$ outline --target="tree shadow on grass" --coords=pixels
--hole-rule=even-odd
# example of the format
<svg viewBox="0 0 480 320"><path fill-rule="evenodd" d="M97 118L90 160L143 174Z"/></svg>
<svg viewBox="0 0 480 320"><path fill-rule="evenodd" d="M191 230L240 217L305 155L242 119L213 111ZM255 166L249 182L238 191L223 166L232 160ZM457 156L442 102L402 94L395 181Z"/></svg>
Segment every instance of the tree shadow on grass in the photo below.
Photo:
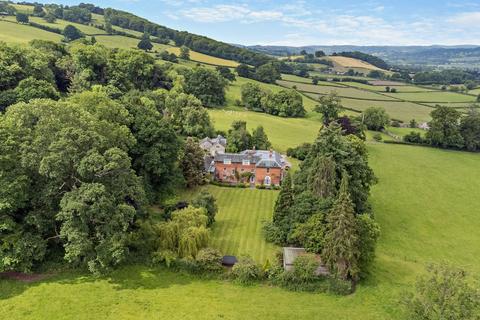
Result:
<svg viewBox="0 0 480 320"><path fill-rule="evenodd" d="M107 282L116 290L133 290L137 289L150 290L166 288L182 285L187 285L201 278L180 272L176 272L163 267L158 267L152 268L140 265L129 265L123 266L108 275L99 277L92 275L85 271L74 270L61 272L56 274L50 274L49 276L37 281L27 282L0 277L0 301L15 297L21 295L26 291L41 285L47 285L46 291L48 288L48 284L71 285L100 282Z"/></svg>

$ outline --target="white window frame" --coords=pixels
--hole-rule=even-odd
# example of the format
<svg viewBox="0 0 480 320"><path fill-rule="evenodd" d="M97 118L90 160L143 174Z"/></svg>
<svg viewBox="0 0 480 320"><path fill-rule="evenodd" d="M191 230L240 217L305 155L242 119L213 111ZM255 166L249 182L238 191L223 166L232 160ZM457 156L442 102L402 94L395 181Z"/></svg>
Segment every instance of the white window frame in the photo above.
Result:
<svg viewBox="0 0 480 320"><path fill-rule="evenodd" d="M250 165L250 160L244 160L246 159L242 160L242 165Z"/></svg>
<svg viewBox="0 0 480 320"><path fill-rule="evenodd" d="M227 165L231 165L232 161L231 163L231 159L224 159L223 162L223 164Z"/></svg>

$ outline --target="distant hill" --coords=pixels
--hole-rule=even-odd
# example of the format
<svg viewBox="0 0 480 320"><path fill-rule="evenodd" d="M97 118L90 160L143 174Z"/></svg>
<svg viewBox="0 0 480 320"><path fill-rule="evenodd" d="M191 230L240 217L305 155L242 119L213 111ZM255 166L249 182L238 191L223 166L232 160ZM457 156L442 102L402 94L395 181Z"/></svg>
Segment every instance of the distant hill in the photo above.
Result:
<svg viewBox="0 0 480 320"><path fill-rule="evenodd" d="M280 56L295 55L304 50L308 53L313 53L316 51L321 50L330 55L336 53L346 51L350 52L357 51L377 56L394 65L414 65L440 67L444 68L451 67L456 67L466 69L480 69L480 46L473 45L445 46L438 45L434 46L352 46L348 45L328 46L317 45L297 47L287 46L264 46L257 45L245 47L257 52L270 55Z"/></svg>

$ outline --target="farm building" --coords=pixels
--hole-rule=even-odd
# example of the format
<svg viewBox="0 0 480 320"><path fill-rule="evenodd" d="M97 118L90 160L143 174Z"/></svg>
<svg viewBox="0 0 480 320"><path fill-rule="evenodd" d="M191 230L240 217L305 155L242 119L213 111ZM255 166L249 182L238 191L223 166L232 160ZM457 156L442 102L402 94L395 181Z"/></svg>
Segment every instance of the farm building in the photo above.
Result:
<svg viewBox="0 0 480 320"><path fill-rule="evenodd" d="M306 254L305 248L285 247L283 249L283 266L284 270L290 271L293 270L294 266L294 262L297 257ZM321 261L321 259L319 255L315 255L319 263L319 266L316 271L316 275L329 275L329 272L327 268Z"/></svg>
<svg viewBox="0 0 480 320"><path fill-rule="evenodd" d="M249 183L258 185L273 186L280 185L286 172L291 166L284 156L273 150L248 150L235 154L231 153L217 154L214 157L209 170L212 174L215 180L228 183Z"/></svg>

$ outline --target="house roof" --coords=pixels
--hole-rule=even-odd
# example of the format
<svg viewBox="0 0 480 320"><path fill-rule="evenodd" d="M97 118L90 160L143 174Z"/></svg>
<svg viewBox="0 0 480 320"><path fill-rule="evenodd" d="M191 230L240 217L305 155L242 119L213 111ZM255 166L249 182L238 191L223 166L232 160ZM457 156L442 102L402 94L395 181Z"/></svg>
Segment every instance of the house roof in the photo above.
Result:
<svg viewBox="0 0 480 320"><path fill-rule="evenodd" d="M242 163L244 159L245 160L249 160L251 164L256 164L259 160L260 162L260 158L256 156L251 154L247 154L239 153L238 154L234 153L226 153L224 154L219 154L215 155L214 161L217 162L222 162L225 160L229 160L233 163Z"/></svg>
<svg viewBox="0 0 480 320"><path fill-rule="evenodd" d="M225 147L227 142L226 138L220 135L219 135L215 138L211 138L207 137L201 140L200 141L200 145L203 149L204 148L208 149L217 144L221 145L221 146Z"/></svg>
<svg viewBox="0 0 480 320"><path fill-rule="evenodd" d="M246 150L240 153L231 153L219 154L215 155L214 162L222 162L225 160L229 160L233 163L241 163L245 160L249 160L251 164L255 164L256 167L267 168L281 168L285 166L285 165L290 166L289 165L278 152L274 151L260 150Z"/></svg>

